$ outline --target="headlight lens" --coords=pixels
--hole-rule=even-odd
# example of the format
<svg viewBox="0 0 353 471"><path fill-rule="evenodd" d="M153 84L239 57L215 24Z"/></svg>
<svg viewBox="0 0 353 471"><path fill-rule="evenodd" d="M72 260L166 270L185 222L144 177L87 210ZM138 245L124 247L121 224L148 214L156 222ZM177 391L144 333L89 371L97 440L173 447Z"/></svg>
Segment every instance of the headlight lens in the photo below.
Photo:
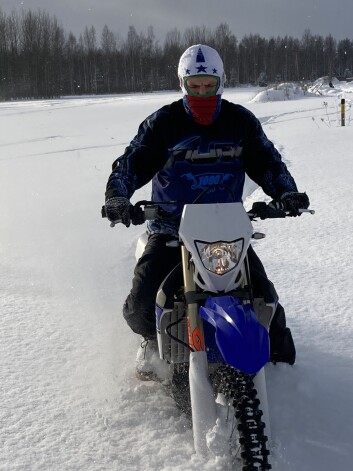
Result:
<svg viewBox="0 0 353 471"><path fill-rule="evenodd" d="M203 264L206 269L218 275L222 275L229 272L237 266L241 257L244 242L242 238L232 242L223 242L223 241L214 243L196 242L196 246Z"/></svg>

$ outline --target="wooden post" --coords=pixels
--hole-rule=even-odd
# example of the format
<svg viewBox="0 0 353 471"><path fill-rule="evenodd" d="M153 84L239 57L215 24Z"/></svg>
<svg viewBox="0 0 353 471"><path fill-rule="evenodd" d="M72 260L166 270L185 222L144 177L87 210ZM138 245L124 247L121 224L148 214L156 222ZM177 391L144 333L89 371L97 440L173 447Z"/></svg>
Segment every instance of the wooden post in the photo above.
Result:
<svg viewBox="0 0 353 471"><path fill-rule="evenodd" d="M345 100L343 97L341 100L341 126L345 126Z"/></svg>

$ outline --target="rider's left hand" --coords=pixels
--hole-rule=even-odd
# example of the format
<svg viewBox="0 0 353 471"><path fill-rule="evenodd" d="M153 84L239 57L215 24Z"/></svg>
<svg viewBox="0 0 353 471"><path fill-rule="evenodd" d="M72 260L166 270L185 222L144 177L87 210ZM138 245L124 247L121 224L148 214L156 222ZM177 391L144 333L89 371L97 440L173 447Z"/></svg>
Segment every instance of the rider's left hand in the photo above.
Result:
<svg viewBox="0 0 353 471"><path fill-rule="evenodd" d="M287 212L289 216L300 216L301 214L298 209L306 209L309 207L310 203L309 199L306 193L292 192L288 192L283 194L279 200L273 200L269 205L277 209L281 209L286 212Z"/></svg>

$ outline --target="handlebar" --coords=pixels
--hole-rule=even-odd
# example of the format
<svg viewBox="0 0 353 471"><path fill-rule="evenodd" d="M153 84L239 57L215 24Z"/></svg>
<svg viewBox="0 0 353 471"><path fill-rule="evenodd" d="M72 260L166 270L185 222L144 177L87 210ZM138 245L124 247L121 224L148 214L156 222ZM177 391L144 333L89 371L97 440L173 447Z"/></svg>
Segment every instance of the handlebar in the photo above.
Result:
<svg viewBox="0 0 353 471"><path fill-rule="evenodd" d="M277 209L264 202L254 202L251 210L247 212L248 216L252 220L259 218L262 220L266 219L283 218L292 216L291 212L282 210L283 209ZM306 213L315 214L314 210L302 208L297 210L299 214Z"/></svg>
<svg viewBox="0 0 353 471"><path fill-rule="evenodd" d="M146 220L154 220L160 216L168 214L160 207L158 203L146 200L142 200L130 206L130 217L132 225L139 225L143 224ZM105 206L102 206L101 212L102 218L107 218L106 208ZM114 227L116 224L121 222L121 219L111 223L111 227ZM167 204L174 204L174 202L166 203ZM141 207L144 206L144 208Z"/></svg>
<svg viewBox="0 0 353 471"><path fill-rule="evenodd" d="M130 206L130 213L131 223L134 225L139 225L148 220L153 220L159 217L172 218L169 214L160 207L161 204L175 204L175 202L159 203L150 201L142 200L133 205ZM262 220L267 219L284 218L290 216L290 213L273 207L264 202L255 202L250 210L247 213L251 221L259 218ZM315 211L310 209L301 209L297 210L300 214L304 213L315 214ZM102 206L101 214L103 219L107 217L105 206ZM122 222L119 220L111 223L112 228L117 223Z"/></svg>

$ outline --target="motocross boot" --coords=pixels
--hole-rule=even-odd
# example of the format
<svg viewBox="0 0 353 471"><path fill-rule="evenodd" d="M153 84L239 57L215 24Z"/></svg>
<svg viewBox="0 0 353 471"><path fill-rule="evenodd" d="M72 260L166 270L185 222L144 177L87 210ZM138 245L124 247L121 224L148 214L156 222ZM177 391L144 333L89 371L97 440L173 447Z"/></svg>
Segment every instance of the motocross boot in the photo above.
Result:
<svg viewBox="0 0 353 471"><path fill-rule="evenodd" d="M283 308L279 303L271 323L269 334L270 338L270 359L273 363L282 362L292 365L295 363L296 355L296 350L290 329L286 325L285 313Z"/></svg>
<svg viewBox="0 0 353 471"><path fill-rule="evenodd" d="M169 370L166 362L161 359L159 355L158 344L156 337L149 339L144 339L141 344L138 350L136 358L136 377L143 381L163 381L167 375Z"/></svg>

